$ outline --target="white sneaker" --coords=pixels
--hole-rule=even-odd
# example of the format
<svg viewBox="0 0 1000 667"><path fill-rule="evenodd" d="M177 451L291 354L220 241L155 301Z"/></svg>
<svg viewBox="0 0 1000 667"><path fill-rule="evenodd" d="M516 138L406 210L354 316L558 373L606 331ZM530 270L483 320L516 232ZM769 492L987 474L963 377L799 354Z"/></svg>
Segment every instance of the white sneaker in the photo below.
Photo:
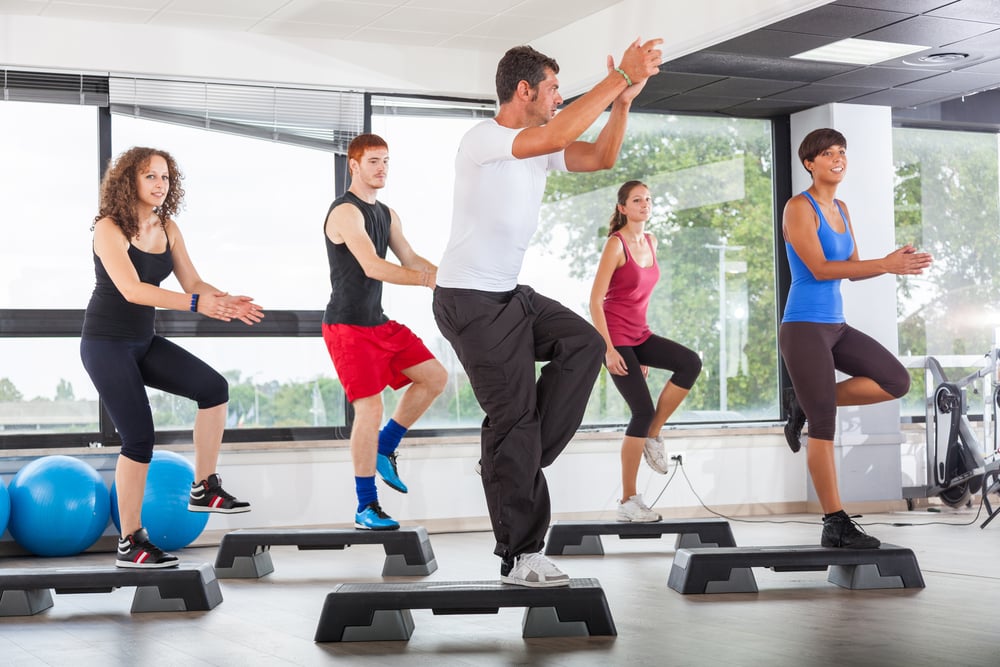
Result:
<svg viewBox="0 0 1000 667"><path fill-rule="evenodd" d="M570 582L570 577L557 568L555 564L542 553L526 553L515 557L513 566L507 574L501 574L500 580L504 583L532 587L549 587L568 586Z"/></svg>
<svg viewBox="0 0 1000 667"><path fill-rule="evenodd" d="M656 473L665 474L668 472L668 464L666 456L664 443L661 437L647 437L645 441L643 453L646 462Z"/></svg>
<svg viewBox="0 0 1000 667"><path fill-rule="evenodd" d="M623 503L619 503L617 511L617 521L622 522L656 522L662 519L661 515L655 512L645 505L641 496L637 494L628 499Z"/></svg>

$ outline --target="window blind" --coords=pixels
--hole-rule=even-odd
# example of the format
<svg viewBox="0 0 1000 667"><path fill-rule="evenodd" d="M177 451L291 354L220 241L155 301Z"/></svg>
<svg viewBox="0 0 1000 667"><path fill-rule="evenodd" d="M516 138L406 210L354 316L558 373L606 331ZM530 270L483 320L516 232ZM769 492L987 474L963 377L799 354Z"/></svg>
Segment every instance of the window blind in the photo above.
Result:
<svg viewBox="0 0 1000 667"><path fill-rule="evenodd" d="M364 94L357 91L298 88L289 86L117 76L109 78L109 98L112 113L190 126L310 147L345 154L350 139L364 131Z"/></svg>

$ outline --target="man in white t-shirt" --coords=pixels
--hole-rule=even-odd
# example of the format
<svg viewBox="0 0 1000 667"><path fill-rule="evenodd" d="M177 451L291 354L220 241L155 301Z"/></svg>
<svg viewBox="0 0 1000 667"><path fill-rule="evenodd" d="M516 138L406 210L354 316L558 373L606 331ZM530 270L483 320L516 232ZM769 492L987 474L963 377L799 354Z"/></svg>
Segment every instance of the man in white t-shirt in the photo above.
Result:
<svg viewBox="0 0 1000 667"><path fill-rule="evenodd" d="M617 66L609 55L606 77L559 113L558 63L528 46L513 47L499 61L496 77L499 110L495 118L476 125L465 134L457 153L453 220L449 241L438 269L433 308L438 327L455 350L486 417L482 428L481 474L501 565L502 582L536 587L569 585L569 578L541 553L550 517L550 501L542 468L551 464L573 436L580 423L605 352L604 340L588 322L567 308L517 281L526 248L536 228L548 170L587 172L613 167L624 137L630 105L649 77L657 73L662 54L659 39L630 44ZM593 143L576 140L612 104L607 123ZM546 362L536 383L535 361Z"/></svg>

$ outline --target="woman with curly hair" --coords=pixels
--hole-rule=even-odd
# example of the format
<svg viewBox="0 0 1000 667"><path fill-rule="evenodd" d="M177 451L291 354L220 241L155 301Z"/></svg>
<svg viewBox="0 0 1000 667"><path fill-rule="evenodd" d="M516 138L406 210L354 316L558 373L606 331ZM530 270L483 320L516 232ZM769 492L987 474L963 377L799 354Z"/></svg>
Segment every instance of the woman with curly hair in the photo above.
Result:
<svg viewBox="0 0 1000 667"><path fill-rule="evenodd" d="M250 297L230 295L202 280L189 257L181 232L173 218L183 202L182 176L173 158L166 151L137 147L124 152L108 169L101 183L99 211L92 228L96 284L85 315L81 341L81 358L123 442L115 473L121 531L116 566L132 568L158 568L178 565L178 559L153 545L141 523L141 506L154 443L154 427L145 385L192 399L199 405L193 431L196 481L190 490L189 511L230 513L249 512L250 506L225 491L215 470L227 414L228 384L225 378L193 355L154 332L155 308L190 311L224 321L239 319L249 326L261 320L263 313ZM158 284L173 272L184 292L162 289Z"/></svg>

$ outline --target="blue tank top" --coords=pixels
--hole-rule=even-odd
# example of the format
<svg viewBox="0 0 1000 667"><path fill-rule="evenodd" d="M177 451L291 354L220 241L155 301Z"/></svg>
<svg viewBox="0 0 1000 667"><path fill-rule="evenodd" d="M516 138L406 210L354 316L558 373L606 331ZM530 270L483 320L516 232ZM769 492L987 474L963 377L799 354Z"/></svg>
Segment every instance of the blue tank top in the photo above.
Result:
<svg viewBox="0 0 1000 667"><path fill-rule="evenodd" d="M844 323L843 305L839 279L817 280L809 269L799 257L790 243L786 241L785 245L792 281L789 291L782 322ZM817 233L825 258L829 261L847 261L854 252L854 243L847 219L838 201L834 200L845 225L845 232L838 232L830 226L816 202L808 192L803 192L815 211L819 221Z"/></svg>

